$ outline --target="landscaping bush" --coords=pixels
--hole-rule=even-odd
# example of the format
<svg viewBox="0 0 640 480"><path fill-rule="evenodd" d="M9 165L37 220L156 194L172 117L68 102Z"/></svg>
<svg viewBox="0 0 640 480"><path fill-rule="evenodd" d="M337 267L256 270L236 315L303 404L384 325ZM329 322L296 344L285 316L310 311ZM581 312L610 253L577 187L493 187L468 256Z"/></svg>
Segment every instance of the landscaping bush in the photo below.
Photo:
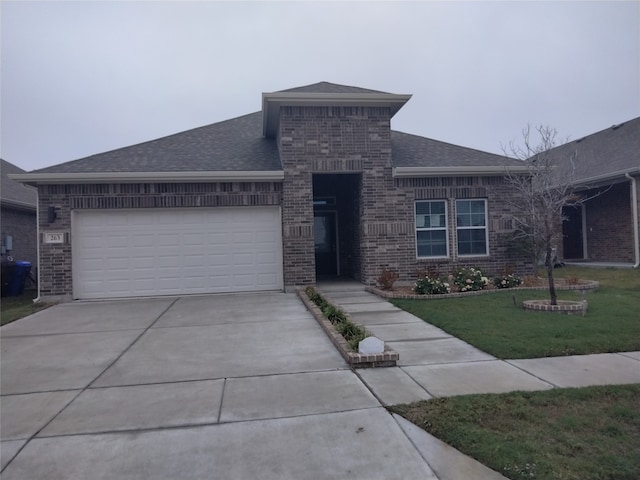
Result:
<svg viewBox="0 0 640 480"><path fill-rule="evenodd" d="M344 312L339 308L330 303L312 287L306 287L305 292L310 300L319 307L323 314L335 327L336 331L342 335L354 351L357 351L359 342L372 334L363 327L355 324L349 320Z"/></svg>
<svg viewBox="0 0 640 480"><path fill-rule="evenodd" d="M386 269L381 272L381 273L377 279L378 283L383 290L392 290L394 283L398 280L399 276L396 272Z"/></svg>
<svg viewBox="0 0 640 480"><path fill-rule="evenodd" d="M450 292L450 285L441 278L428 277L420 278L418 279L414 287L414 291L418 294L445 294Z"/></svg>
<svg viewBox="0 0 640 480"><path fill-rule="evenodd" d="M460 292L474 291L481 290L488 284L488 278L484 276L479 268L471 267L463 267L458 270L454 277L453 283L458 287Z"/></svg>
<svg viewBox="0 0 640 480"><path fill-rule="evenodd" d="M347 341L352 349L357 351L358 349L359 342L363 340L371 334L367 331L364 327L357 325L347 319L346 321L337 324L336 329Z"/></svg>
<svg viewBox="0 0 640 480"><path fill-rule="evenodd" d="M325 302L324 306L321 309L326 318L333 324L343 322L347 320L343 311L331 304Z"/></svg>
<svg viewBox="0 0 640 480"><path fill-rule="evenodd" d="M520 278L514 274L510 274L506 275L498 275L493 279L493 283L496 288L513 288L518 286L523 282Z"/></svg>

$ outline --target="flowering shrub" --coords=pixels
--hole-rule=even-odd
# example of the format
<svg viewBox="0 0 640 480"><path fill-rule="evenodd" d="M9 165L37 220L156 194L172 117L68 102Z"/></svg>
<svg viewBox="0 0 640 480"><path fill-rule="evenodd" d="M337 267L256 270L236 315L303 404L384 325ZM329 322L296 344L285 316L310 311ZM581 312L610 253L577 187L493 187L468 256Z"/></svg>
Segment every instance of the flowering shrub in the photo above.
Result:
<svg viewBox="0 0 640 480"><path fill-rule="evenodd" d="M427 277L417 279L414 290L417 294L445 294L450 292L450 285L441 278Z"/></svg>
<svg viewBox="0 0 640 480"><path fill-rule="evenodd" d="M453 282L458 287L460 292L482 290L489 282L488 278L483 275L480 269L472 267L463 267L455 274Z"/></svg>
<svg viewBox="0 0 640 480"><path fill-rule="evenodd" d="M493 284L498 288L511 288L519 286L523 281L517 276L513 274L509 274L507 275L502 275L496 276L493 280Z"/></svg>

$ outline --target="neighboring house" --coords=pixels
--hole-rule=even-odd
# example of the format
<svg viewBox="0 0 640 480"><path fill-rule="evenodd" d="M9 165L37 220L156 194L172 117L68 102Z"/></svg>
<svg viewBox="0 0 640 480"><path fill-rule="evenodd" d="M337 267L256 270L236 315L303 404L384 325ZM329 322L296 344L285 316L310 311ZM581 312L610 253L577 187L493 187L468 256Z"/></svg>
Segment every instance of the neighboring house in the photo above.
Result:
<svg viewBox="0 0 640 480"><path fill-rule="evenodd" d="M496 155L391 130L391 119L411 97L323 82L318 84L262 95L262 111L143 143L46 168L15 177L39 188L42 233L40 295L73 298L98 298L290 289L295 286L313 284L320 278L342 275L372 285L384 269L396 270L404 281L414 281L416 272L434 269L446 274L463 265L479 266L490 275L508 267L522 274L532 273L532 261L509 248L508 238L513 234L512 211L505 199L513 193L504 177L506 171L526 172L521 162Z"/></svg>
<svg viewBox="0 0 640 480"><path fill-rule="evenodd" d="M561 259L569 260L633 264L637 267L640 262L639 214L640 204L640 121L639 117L555 148L552 152L563 172L562 176L573 184L577 193L585 202L564 208L563 236L562 245L558 245Z"/></svg>
<svg viewBox="0 0 640 480"><path fill-rule="evenodd" d="M37 198L37 189L23 184L9 178L8 175L25 173L24 170L0 158L1 189L0 194L0 221L1 231L0 236L2 260L6 261L10 257L15 260L30 261L34 269L37 264L37 216L36 212Z"/></svg>

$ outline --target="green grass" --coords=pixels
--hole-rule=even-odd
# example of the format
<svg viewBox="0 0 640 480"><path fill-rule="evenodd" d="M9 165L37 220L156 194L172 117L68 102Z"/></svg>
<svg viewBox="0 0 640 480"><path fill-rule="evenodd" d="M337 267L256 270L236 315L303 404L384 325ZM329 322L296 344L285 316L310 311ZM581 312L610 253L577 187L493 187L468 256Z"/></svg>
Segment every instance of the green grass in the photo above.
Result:
<svg viewBox="0 0 640 480"><path fill-rule="evenodd" d="M640 350L640 271L628 269L597 269L576 267L556 269L555 276L574 276L601 282L598 291L586 294L589 305L586 317L553 313L525 311L520 305L523 300L549 298L546 291L503 290L488 294L461 298L445 298L434 300L411 300L399 299L392 301L395 305L411 313L490 354L503 359L527 358ZM580 293L559 290L559 300L581 300Z"/></svg>
<svg viewBox="0 0 640 480"><path fill-rule="evenodd" d="M23 295L14 297L2 297L0 304L0 325L4 325L48 307L52 304L39 303L35 305L32 300L37 297L37 292L33 291L26 291Z"/></svg>
<svg viewBox="0 0 640 480"><path fill-rule="evenodd" d="M539 392L519 392L497 395L472 395L430 400L389 408L461 451L511 479L588 480L637 480L640 476L640 385L574 388Z"/></svg>

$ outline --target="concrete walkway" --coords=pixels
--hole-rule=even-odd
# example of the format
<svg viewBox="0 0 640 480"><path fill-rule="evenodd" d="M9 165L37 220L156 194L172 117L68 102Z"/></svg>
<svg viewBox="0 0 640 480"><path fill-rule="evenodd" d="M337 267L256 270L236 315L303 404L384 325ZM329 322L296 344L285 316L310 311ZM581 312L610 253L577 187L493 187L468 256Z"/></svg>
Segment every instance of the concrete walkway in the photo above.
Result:
<svg viewBox="0 0 640 480"><path fill-rule="evenodd" d="M560 387L578 387L596 385L640 383L640 352L633 352L518 360L499 360L458 339L412 315L397 308L387 301L364 290L364 285L352 282L319 284L318 289L322 294L349 314L355 322L362 325L400 354L399 367L361 370L355 371L383 405L407 403L438 397L473 394L544 390ZM505 477L466 456L402 418L393 415L440 480L497 480Z"/></svg>
<svg viewBox="0 0 640 480"><path fill-rule="evenodd" d="M521 389L535 390L579 384L640 382L640 353L501 362L364 291L360 284L322 286L324 292L401 353L401 366L394 368L351 371L299 299L290 294L221 295L62 304L1 328L1 455L3 480L32 478L97 479L119 478L296 479L339 478L368 479L465 479L490 480L504 478L399 417L390 415L383 406L439 396Z"/></svg>
<svg viewBox="0 0 640 480"><path fill-rule="evenodd" d="M357 373L376 396L385 405L408 403L429 398L481 393L502 393L519 390L524 391L544 390L559 387L577 387L595 385L640 383L640 352L632 352L516 360L499 360L429 324L417 317L401 310L376 295L366 292L361 284L351 282L319 284L319 290L329 299L351 315L352 319L366 328L400 354L399 366L394 368L358 370Z"/></svg>

